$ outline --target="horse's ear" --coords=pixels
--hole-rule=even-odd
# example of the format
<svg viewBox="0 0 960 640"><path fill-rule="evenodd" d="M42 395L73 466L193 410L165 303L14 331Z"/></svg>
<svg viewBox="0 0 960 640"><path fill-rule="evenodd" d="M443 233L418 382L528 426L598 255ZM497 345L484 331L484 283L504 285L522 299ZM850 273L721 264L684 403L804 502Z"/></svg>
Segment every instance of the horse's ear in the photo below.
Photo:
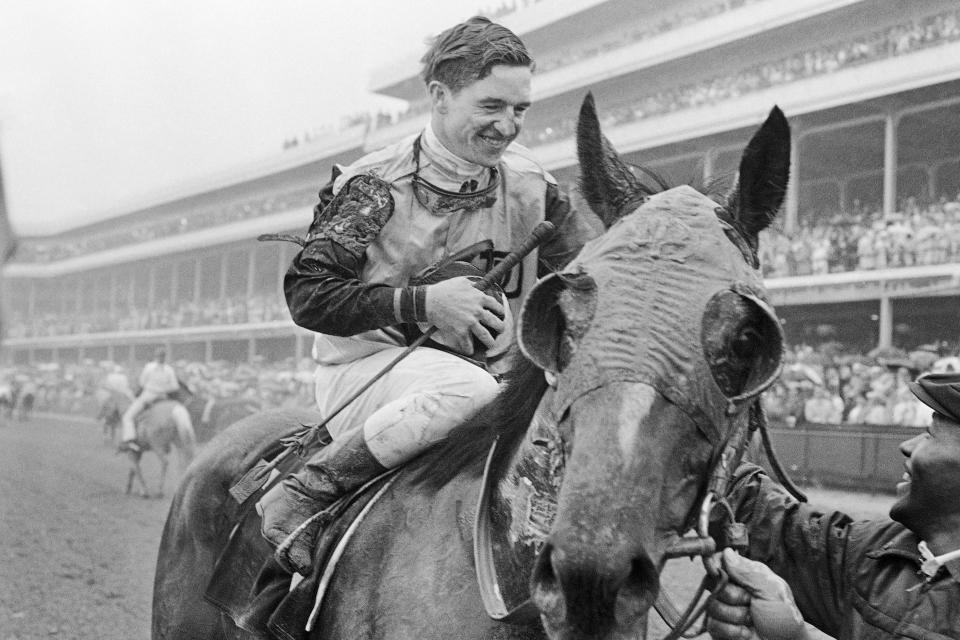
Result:
<svg viewBox="0 0 960 640"><path fill-rule="evenodd" d="M602 133L592 93L587 93L580 110L577 131L577 152L581 171L580 190L585 200L607 228L637 206L644 198L644 189L627 164L622 161L610 142Z"/></svg>
<svg viewBox="0 0 960 640"><path fill-rule="evenodd" d="M757 234L770 225L776 216L785 198L789 178L791 141L789 124L780 108L774 105L766 120L750 140L741 158L738 180L729 196L727 208L740 224L742 229L750 236L754 247Z"/></svg>
<svg viewBox="0 0 960 640"><path fill-rule="evenodd" d="M522 354L541 369L555 374L561 372L572 356L573 343L581 338L592 320L596 305L596 281L584 271L575 274L553 273L540 279L524 300L520 313L517 332L517 343ZM563 308L566 303L569 317Z"/></svg>

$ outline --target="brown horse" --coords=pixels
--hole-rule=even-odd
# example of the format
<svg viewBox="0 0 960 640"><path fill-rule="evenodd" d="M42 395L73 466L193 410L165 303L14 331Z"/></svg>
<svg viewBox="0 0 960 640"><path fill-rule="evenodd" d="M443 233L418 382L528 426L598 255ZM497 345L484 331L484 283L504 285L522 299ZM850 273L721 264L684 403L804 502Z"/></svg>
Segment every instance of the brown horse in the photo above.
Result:
<svg viewBox="0 0 960 640"><path fill-rule="evenodd" d="M726 197L712 199L687 186L655 192L619 159L602 134L591 98L581 110L578 139L583 194L609 231L589 244L564 271L541 280L524 303L518 323L518 343L523 353L497 399L458 428L444 445L414 462L388 489L346 547L310 638L440 639L545 638L568 640L616 640L645 637L647 613L657 596L668 549L697 519L710 472L734 431L746 425L759 393L778 375L783 333L766 300L757 260L757 235L772 221L784 198L789 170L789 127L776 108L748 144L741 161L738 183ZM290 416L274 415L246 420L219 435L191 467L174 500L161 543L155 581L153 638L250 638L202 597L238 510L226 490L276 438L297 428ZM486 453L498 441L491 460L493 535L516 545L529 541L537 553L535 561L500 565L504 589L525 589L538 616L513 623L486 611L475 569L472 527ZM523 492L512 482L527 459L540 454L564 469L552 507L535 504L536 490Z"/></svg>
<svg viewBox="0 0 960 640"><path fill-rule="evenodd" d="M185 469L195 456L196 439L190 415L182 403L172 400L161 400L151 405L136 417L137 439L143 449L138 452L125 452L130 462L125 493L131 494L135 479L139 484L141 497L162 497L164 490L169 462L168 457L175 444L179 453L181 468ZM112 443L123 414L130 405L130 399L117 392L101 390L99 397L100 409L98 416L104 423L104 434ZM151 451L158 457L160 464L160 475L156 491L151 493L144 478L140 462L145 451Z"/></svg>

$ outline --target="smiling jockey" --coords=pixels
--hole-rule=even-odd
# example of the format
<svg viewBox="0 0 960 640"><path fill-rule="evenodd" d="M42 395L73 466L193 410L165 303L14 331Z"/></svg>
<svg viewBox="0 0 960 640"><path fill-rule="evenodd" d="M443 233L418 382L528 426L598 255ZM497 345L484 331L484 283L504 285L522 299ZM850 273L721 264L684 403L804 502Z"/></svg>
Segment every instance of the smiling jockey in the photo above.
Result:
<svg viewBox="0 0 960 640"><path fill-rule="evenodd" d="M514 142L531 101L532 59L515 33L482 17L475 17L440 34L423 58L423 76L432 106L430 123L422 132L334 171L334 180L322 190L303 250L295 257L284 282L288 305L295 323L314 332L316 400L322 415L330 415L339 403L382 370L410 343L411 328L436 325L442 340L411 353L326 425L334 442L310 458L303 469L269 491L258 504L264 537L275 546L287 541L277 559L285 568L307 571L317 529L286 539L306 519L365 481L408 460L445 437L456 424L497 394L498 382L483 366L484 353L512 340L505 304L515 310L540 273L564 265L595 232L573 208L554 180ZM438 281L418 278L427 269L480 242L501 257L513 249L544 219L554 222L559 232L536 252L519 264L505 286L505 296L483 294L465 274Z"/></svg>

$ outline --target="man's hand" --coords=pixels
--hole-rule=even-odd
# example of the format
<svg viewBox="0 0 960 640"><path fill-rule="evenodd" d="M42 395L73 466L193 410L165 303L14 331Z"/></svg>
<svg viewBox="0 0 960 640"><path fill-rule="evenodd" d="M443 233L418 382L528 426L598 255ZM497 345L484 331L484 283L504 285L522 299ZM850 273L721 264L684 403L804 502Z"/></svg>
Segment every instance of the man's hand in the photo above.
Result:
<svg viewBox="0 0 960 640"><path fill-rule="evenodd" d="M791 590L784 580L775 574L766 565L742 557L730 548L723 550L723 565L731 580L716 595L707 608L708 619L707 628L713 640L806 640L808 628L794 602Z"/></svg>
<svg viewBox="0 0 960 640"><path fill-rule="evenodd" d="M448 279L426 287L426 313L428 321L437 327L443 335L445 342L461 353L469 355L474 352L473 338L475 337L488 349L494 346L495 336L504 330L504 307L498 300L476 288L473 280L465 276Z"/></svg>

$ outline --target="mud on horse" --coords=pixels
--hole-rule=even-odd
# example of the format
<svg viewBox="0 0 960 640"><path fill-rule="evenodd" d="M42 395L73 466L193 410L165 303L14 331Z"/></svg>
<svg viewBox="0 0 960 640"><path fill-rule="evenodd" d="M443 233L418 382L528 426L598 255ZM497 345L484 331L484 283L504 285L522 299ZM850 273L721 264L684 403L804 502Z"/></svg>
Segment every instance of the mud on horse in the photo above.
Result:
<svg viewBox="0 0 960 640"><path fill-rule="evenodd" d="M713 199L687 186L665 189L648 186L620 159L601 132L592 99L587 98L579 116L578 147L584 196L608 229L561 272L541 280L522 306L518 338L521 351L499 397L456 429L447 442L400 472L345 548L313 629L300 638L550 638L556 640L615 640L645 636L646 616L660 591L660 571L680 535L696 524L713 470L733 434L748 424L758 395L778 375L783 349L781 328L767 301L757 261L757 234L772 222L784 198L789 171L789 125L775 108L745 148L738 182L727 196ZM249 637L202 597L239 509L226 491L280 437L298 429L292 416L272 414L248 418L216 437L192 465L173 502L161 543L154 593L153 637ZM529 597L534 616L521 619L497 618L485 608L475 569L473 526L485 459L496 441L489 463L491 533L501 553L496 568L504 593ZM546 458L564 471L552 485L518 488L532 458Z"/></svg>

